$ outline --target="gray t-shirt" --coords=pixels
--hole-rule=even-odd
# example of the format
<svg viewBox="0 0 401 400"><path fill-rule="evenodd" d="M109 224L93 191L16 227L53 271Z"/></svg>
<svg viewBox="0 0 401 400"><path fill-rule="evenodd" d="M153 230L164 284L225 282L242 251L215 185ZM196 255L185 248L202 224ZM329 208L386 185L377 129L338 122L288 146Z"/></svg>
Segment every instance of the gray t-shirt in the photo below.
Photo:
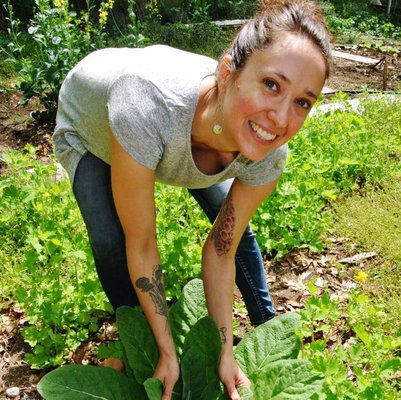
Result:
<svg viewBox="0 0 401 400"><path fill-rule="evenodd" d="M110 137L111 131L123 147L133 158L143 165L155 171L157 181L173 185L191 188L203 188L236 176L245 184L258 185L270 182L279 177L284 167L287 154L287 145L283 146L269 154L263 159L257 162L252 162L240 154L223 170L217 174L207 175L198 170L193 160L191 148L191 129L199 94L200 83L204 77L214 73L217 65L216 61L207 57L175 49L167 46L156 45L141 49L115 48L99 50L87 56L71 70L64 82L60 91L56 127L54 137L56 155L68 173L73 183L76 168L82 156L88 151L110 164Z"/></svg>

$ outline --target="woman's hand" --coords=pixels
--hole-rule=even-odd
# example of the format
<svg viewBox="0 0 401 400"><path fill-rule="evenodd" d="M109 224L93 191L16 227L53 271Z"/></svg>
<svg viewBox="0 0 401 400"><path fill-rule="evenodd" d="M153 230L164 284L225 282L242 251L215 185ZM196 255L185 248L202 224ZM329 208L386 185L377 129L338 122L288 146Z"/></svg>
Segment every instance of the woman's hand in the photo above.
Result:
<svg viewBox="0 0 401 400"><path fill-rule="evenodd" d="M231 400L239 400L240 398L239 394L236 387L239 386L251 387L251 383L247 377L237 364L232 354L226 355L223 354L220 359L218 370L219 375L221 382L225 385L226 391Z"/></svg>
<svg viewBox="0 0 401 400"><path fill-rule="evenodd" d="M164 387L164 391L162 396L162 400L170 400L172 396L173 389L175 384L179 378L180 371L177 357L174 351L174 355L169 355L161 353L159 359L156 369L154 373L153 377L159 379L163 383Z"/></svg>

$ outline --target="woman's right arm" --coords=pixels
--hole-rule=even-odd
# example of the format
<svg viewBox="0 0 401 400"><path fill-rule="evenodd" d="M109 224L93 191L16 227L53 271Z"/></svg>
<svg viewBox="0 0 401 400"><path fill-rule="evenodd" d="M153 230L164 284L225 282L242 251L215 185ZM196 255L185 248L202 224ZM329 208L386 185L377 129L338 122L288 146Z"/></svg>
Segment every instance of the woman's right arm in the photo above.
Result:
<svg viewBox="0 0 401 400"><path fill-rule="evenodd" d="M154 375L163 382L165 389L162 400L167 400L171 398L172 390L179 376L179 367L174 344L168 322L167 307L163 286L161 265L157 248L156 231L156 213L154 199L155 172L140 164L129 155L112 135L111 142L111 173L113 196L117 212L125 234L127 259L130 276L140 303L154 334L159 349L160 359Z"/></svg>

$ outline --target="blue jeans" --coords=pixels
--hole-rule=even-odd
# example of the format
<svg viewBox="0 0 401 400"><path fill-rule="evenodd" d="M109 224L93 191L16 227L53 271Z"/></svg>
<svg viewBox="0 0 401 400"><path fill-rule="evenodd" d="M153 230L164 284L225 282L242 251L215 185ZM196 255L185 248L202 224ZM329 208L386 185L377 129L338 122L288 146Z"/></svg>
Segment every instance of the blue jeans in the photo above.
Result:
<svg viewBox="0 0 401 400"><path fill-rule="evenodd" d="M111 187L110 166L89 152L83 156L76 170L73 186L73 191L85 223L88 233L98 275L101 283L110 302L114 309L122 305L134 306L139 304L135 291L129 276L125 247L125 237L115 207ZM250 319L253 324L260 324L273 317L275 312L266 282L263 263L260 251L253 232L248 226L240 242L236 256L236 283L242 295L249 314ZM189 191L207 215L212 223L216 217L221 205L231 187L232 179L205 189L190 189Z"/></svg>

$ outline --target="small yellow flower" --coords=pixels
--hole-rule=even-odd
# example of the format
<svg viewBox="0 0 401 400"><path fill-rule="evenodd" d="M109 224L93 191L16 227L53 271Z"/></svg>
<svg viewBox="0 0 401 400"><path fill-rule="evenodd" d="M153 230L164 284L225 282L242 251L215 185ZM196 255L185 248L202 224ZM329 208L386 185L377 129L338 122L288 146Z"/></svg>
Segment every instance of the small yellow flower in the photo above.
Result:
<svg viewBox="0 0 401 400"><path fill-rule="evenodd" d="M368 277L368 274L365 272L361 270L359 270L355 275L354 277L355 281L356 281L363 284L364 283L365 283Z"/></svg>
<svg viewBox="0 0 401 400"><path fill-rule="evenodd" d="M63 0L54 0L54 7L57 8L61 9L66 8L67 4L67 1Z"/></svg>

